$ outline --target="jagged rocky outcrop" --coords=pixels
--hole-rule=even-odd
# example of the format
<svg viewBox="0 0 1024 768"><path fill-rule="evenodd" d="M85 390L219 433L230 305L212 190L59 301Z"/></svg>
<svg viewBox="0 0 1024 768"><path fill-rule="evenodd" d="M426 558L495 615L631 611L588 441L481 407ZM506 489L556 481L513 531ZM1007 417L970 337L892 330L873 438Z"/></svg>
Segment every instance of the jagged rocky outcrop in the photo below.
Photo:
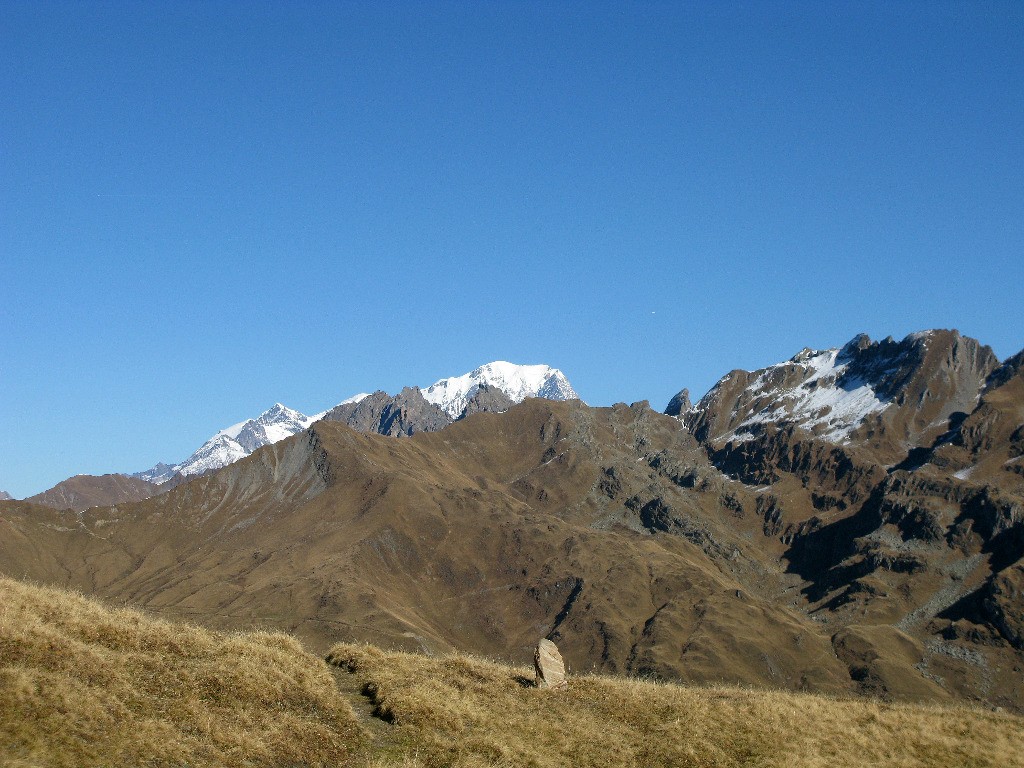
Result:
<svg viewBox="0 0 1024 768"><path fill-rule="evenodd" d="M981 483L987 479L995 482L1006 481L1006 474L1024 478L1024 351L1010 358L990 375L981 394L978 405L956 424L952 430L934 445L927 455L928 463L943 470L952 472L959 478Z"/></svg>
<svg viewBox="0 0 1024 768"><path fill-rule="evenodd" d="M464 409L458 418L462 419L474 414L483 412L494 413L501 413L506 411L514 405L514 401L500 388L486 384L480 384L466 402Z"/></svg>
<svg viewBox="0 0 1024 768"><path fill-rule="evenodd" d="M805 349L788 361L753 372L736 370L725 376L683 417L689 429L702 441L720 443L751 440L760 424L796 427L808 435L835 444L858 446L869 451L879 463L892 464L905 459L910 448L927 446L950 429L950 422L973 411L989 375L1000 365L990 348L955 331L931 331L911 335L898 342L890 338L874 343L865 335L859 335L842 347L826 350Z"/></svg>
<svg viewBox="0 0 1024 768"><path fill-rule="evenodd" d="M452 423L453 419L444 411L436 405L427 401L418 387L406 387L399 394L392 396L382 391L378 391L356 402L340 405L325 413L321 419L328 421L339 421L359 431L399 437L421 432L437 431Z"/></svg>
<svg viewBox="0 0 1024 768"><path fill-rule="evenodd" d="M1024 393L1023 352L1000 363L989 348L955 331L929 331L875 343L862 334L840 348L821 351L806 349L788 361L754 372L732 371L692 408L683 408L675 397L666 412L678 417L699 441L713 465L729 477L758 488L764 530L783 545L780 556L788 571L800 576L807 605L824 625L840 628L854 621L909 633L922 648L915 666L943 687L957 659L970 659L982 681L990 679L986 660L994 647L1021 648L1024 599L1020 574L1024 565ZM862 650L881 634L863 631L854 645L847 631L835 646L864 690L878 690L887 674L865 662ZM890 689L906 688L906 680Z"/></svg>
<svg viewBox="0 0 1024 768"><path fill-rule="evenodd" d="M684 388L670 400L664 412L668 415L673 416L679 416L688 412L693 408L690 398L690 394L688 389Z"/></svg>

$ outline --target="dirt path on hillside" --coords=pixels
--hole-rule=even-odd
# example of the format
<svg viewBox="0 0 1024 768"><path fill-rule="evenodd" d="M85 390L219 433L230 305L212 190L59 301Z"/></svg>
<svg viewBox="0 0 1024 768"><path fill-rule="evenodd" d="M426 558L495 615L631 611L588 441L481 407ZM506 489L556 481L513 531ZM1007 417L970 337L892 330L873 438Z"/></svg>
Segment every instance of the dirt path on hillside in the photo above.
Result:
<svg viewBox="0 0 1024 768"><path fill-rule="evenodd" d="M375 714L375 705L371 697L363 693L365 682L358 674L350 672L333 664L328 664L338 691L350 704L358 722L368 733L372 740L372 751L375 757L390 756L396 757L406 754L406 740L402 736L400 728L382 719Z"/></svg>

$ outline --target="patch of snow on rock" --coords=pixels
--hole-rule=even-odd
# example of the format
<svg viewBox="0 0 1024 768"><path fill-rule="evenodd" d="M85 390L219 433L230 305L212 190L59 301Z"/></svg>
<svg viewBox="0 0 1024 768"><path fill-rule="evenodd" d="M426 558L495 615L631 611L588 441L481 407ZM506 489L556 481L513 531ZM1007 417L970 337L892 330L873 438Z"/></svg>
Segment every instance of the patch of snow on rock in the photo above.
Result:
<svg viewBox="0 0 1024 768"><path fill-rule="evenodd" d="M775 369L795 364L805 369L809 375L794 387L775 392L775 407L752 414L740 424L731 439L736 440L743 429L759 423L793 421L810 430L825 428L820 437L837 442L847 437L868 415L882 410L887 404L880 399L868 382L858 379L843 379L849 364L839 362L839 348L820 351L806 349L787 362L774 365L762 370L748 389L753 393L763 393L772 391L771 374Z"/></svg>

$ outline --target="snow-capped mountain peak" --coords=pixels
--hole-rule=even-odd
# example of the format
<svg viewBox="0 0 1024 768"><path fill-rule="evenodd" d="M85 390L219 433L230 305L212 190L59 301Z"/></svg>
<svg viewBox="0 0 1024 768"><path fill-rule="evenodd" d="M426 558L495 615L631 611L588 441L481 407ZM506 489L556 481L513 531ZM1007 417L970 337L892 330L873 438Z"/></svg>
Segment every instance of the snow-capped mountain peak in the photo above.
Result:
<svg viewBox="0 0 1024 768"><path fill-rule="evenodd" d="M217 432L185 461L171 465L161 463L146 471L132 475L158 484L166 483L178 474L185 476L199 475L225 466L247 456L259 448L297 434L325 416L329 411L307 416L280 403L275 404L255 418L239 422ZM547 365L517 365L497 360L462 376L440 380L422 392L426 400L437 405L455 419L465 411L467 403L484 383L501 390L516 404L528 397L544 397L558 400L573 399L578 397L562 372ZM359 402L368 397L368 393L359 393L342 401L338 406Z"/></svg>
<svg viewBox="0 0 1024 768"><path fill-rule="evenodd" d="M240 422L217 432L185 461L172 465L160 464L135 476L158 484L166 482L177 474L186 476L197 475L219 468L245 457L262 446L280 441L307 428L315 419L287 407L280 403L276 403L256 418Z"/></svg>
<svg viewBox="0 0 1024 768"><path fill-rule="evenodd" d="M256 418L245 422L234 439L249 453L264 445L277 442L305 429L309 422L305 415L276 402L276 404Z"/></svg>
<svg viewBox="0 0 1024 768"><path fill-rule="evenodd" d="M501 389L515 404L529 397L541 397L558 400L578 399L578 396L562 372L547 365L518 365L504 361L493 361L461 376L444 378L421 390L424 398L442 409L453 418L457 418L465 410L467 403L483 383Z"/></svg>
<svg viewBox="0 0 1024 768"><path fill-rule="evenodd" d="M973 410L989 375L999 364L992 350L952 330L932 330L910 334L899 342L890 337L874 343L866 334L859 334L842 347L823 350L804 349L789 360L751 372L736 370L722 378L689 413L681 415L698 439L714 439L721 443L754 441L769 423L778 426L792 425L832 443L867 442L881 446L885 432L896 454L903 443L914 441L926 433L935 437L948 427L951 414Z"/></svg>

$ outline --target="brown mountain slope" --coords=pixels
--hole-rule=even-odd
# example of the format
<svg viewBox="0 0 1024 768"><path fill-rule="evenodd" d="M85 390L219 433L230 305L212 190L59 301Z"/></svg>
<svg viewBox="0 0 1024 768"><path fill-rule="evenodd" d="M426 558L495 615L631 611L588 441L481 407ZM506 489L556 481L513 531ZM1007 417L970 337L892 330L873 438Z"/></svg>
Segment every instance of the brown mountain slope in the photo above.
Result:
<svg viewBox="0 0 1024 768"><path fill-rule="evenodd" d="M126 502L140 501L151 497L166 490L155 484L136 478L120 474L107 474L102 476L78 475L61 482L46 491L26 499L26 501L59 509L72 509L80 511L96 506L109 506Z"/></svg>
<svg viewBox="0 0 1024 768"><path fill-rule="evenodd" d="M1017 707L1022 703L1021 656L989 620L955 633L938 613L992 577L996 564L981 539L966 550L935 544L923 569L912 559L933 543L901 537L899 523L882 520L889 474L831 444L811 439L779 457L777 477L730 479L713 467L702 447L676 419L652 412L645 404L592 409L580 403L530 400L502 414L479 413L440 431L397 440L327 422L215 473L143 502L73 515L12 502L0 504L0 571L68 585L220 627L269 626L293 631L321 650L340 638L429 650L456 648L525 661L539 636L554 637L572 666L696 681L726 681L837 692L858 690L911 698L969 697Z"/></svg>
<svg viewBox="0 0 1024 768"><path fill-rule="evenodd" d="M161 621L136 610L106 606L78 595L0 578L0 764L78 768L116 766L269 767L294 766L444 768L501 764L554 768L562 766L741 766L755 761L760 766L945 768L954 765L1019 767L1024 746L1024 722L1017 716L974 708L857 701L805 694L722 687L689 687L592 675L570 675L568 690L550 692L528 685L534 671L461 655L429 656L384 651L369 645L336 644L325 662L307 653L292 637L267 633L214 633L189 624Z"/></svg>
<svg viewBox="0 0 1024 768"><path fill-rule="evenodd" d="M525 660L540 635L556 637L574 667L657 674L687 680L716 679L838 691L851 687L847 670L811 621L779 598L793 581L780 572L776 554L751 542L764 538L751 492L716 473L679 423L645 406L592 409L577 402L528 401L505 414L478 414L439 432L395 440L328 423L149 501L71 516L9 502L1 508L5 533L0 562L3 572L72 586L218 626L270 625L294 631L322 648L340 638L361 638L426 650L455 647Z"/></svg>

